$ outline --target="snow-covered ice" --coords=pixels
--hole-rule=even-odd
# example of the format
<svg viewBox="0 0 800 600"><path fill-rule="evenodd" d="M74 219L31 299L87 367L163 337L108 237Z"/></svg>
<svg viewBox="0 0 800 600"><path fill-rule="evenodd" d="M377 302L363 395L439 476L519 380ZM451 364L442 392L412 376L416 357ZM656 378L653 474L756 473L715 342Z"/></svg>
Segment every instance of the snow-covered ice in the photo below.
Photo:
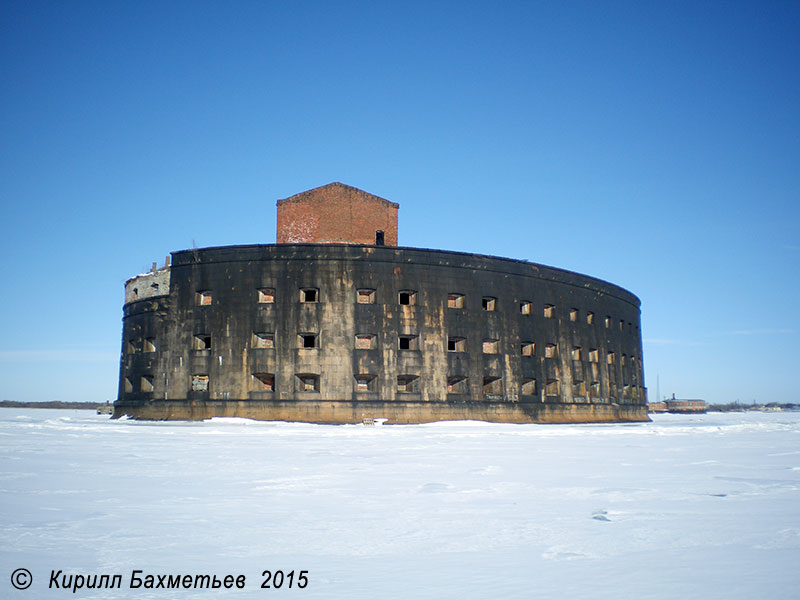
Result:
<svg viewBox="0 0 800 600"><path fill-rule="evenodd" d="M601 425L519 425L455 422L410 426L328 426L221 419L198 423L117 421L86 411L2 409L0 413L0 530L0 597L53 598L72 593L46 589L50 570L87 574L123 574L123 590L81 591L75 596L105 598L259 598L276 595L331 599L426 598L711 599L797 598L800 576L800 413L739 413L690 416L656 415L653 423ZM247 589L227 591L126 590L132 569L155 574L245 574ZM307 589L260 590L264 570L310 571ZM25 592L10 588L9 573L21 566L33 572L34 584Z"/></svg>

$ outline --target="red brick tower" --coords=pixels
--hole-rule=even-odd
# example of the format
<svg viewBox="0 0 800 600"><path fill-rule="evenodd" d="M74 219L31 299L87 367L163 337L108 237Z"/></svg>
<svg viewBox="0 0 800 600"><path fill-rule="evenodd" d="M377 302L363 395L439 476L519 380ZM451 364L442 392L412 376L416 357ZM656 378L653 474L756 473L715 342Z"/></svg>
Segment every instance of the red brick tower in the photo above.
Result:
<svg viewBox="0 0 800 600"><path fill-rule="evenodd" d="M335 182L277 201L277 243L335 243L397 246L397 229L399 205L356 188Z"/></svg>

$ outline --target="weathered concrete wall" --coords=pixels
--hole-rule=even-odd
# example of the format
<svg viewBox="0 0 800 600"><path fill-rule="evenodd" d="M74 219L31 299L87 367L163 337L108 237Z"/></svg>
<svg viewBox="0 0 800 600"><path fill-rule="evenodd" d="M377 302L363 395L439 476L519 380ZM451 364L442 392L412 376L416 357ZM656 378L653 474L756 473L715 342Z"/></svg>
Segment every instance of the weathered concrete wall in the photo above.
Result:
<svg viewBox="0 0 800 600"><path fill-rule="evenodd" d="M277 202L277 244L318 243L376 244L376 231L384 231L384 245L397 247L398 235L398 205L353 187L336 182L295 195Z"/></svg>
<svg viewBox="0 0 800 600"><path fill-rule="evenodd" d="M120 391L115 413L145 418L206 418L217 414L334 423L381 417L402 423L464 418L516 422L585 422L647 419L642 363L639 302L635 296L612 284L578 274L526 262L475 255L419 249L332 245L268 245L213 248L173 253L169 297L135 302L125 305ZM313 302L302 302L301 290L313 290ZM372 336L369 348L363 348L358 336Z"/></svg>
<svg viewBox="0 0 800 600"><path fill-rule="evenodd" d="M125 286L125 303L128 303L154 297L165 296L169 294L170 278L170 271L169 267L165 267L150 272L133 277L126 281Z"/></svg>

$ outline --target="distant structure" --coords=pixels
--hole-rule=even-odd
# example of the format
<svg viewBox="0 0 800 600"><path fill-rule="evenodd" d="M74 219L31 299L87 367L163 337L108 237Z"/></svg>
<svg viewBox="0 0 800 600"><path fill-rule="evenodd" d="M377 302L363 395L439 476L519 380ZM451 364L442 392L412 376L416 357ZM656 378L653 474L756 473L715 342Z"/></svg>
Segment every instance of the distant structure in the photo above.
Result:
<svg viewBox="0 0 800 600"><path fill-rule="evenodd" d="M147 419L202 419L217 416L324 423L409 423L461 419L524 423L648 421L643 372L639 298L618 286L580 274L528 262L481 255L397 246L397 204L340 183L333 183L278 201L277 244L217 247L173 252L164 266L126 281L119 391L113 415Z"/></svg>
<svg viewBox="0 0 800 600"><path fill-rule="evenodd" d="M697 414L706 413L708 410L708 405L704 400L696 399L676 399L674 393L671 399L657 402L652 402L647 404L649 413L660 413Z"/></svg>

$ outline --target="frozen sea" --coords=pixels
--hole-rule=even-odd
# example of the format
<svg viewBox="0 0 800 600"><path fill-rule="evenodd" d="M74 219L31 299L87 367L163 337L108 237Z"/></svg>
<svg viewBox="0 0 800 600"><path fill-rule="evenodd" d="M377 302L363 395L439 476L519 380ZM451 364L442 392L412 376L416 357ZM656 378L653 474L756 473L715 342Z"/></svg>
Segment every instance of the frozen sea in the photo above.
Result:
<svg viewBox="0 0 800 600"><path fill-rule="evenodd" d="M409 426L329 426L222 419L194 423L117 421L86 411L0 409L0 598L253 598L272 597L372 599L394 598L657 599L795 599L800 597L800 413L716 413L695 416L655 415L653 423L600 425L518 425L454 422ZM245 574L245 590L130 590L127 583L134 568L153 574ZM50 570L73 574L122 574L123 589L77 592L48 589ZM307 588L260 589L263 570L308 571ZM34 575L31 587L23 592L10 587L10 574L25 567Z"/></svg>

